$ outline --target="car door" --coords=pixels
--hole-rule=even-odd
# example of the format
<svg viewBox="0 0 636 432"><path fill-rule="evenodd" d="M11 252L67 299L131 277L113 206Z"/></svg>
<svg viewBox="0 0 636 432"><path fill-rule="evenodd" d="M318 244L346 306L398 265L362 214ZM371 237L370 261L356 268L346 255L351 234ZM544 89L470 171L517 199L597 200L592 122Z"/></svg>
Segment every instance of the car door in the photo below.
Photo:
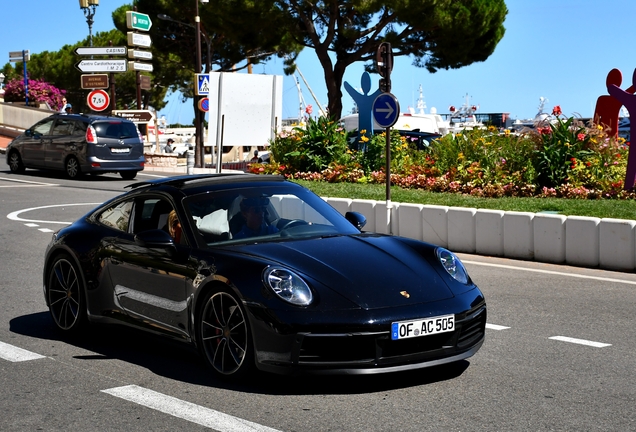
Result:
<svg viewBox="0 0 636 432"><path fill-rule="evenodd" d="M104 242L103 263L108 272L114 299L118 306L141 325L181 336L188 336L188 303L186 297L186 281L192 279L194 265L189 261L188 247L180 245L173 247L151 247L135 241L135 233L152 229L161 229L167 221L168 216L173 207L167 200L156 197L148 197L136 199L132 205L132 210L126 232L110 238L108 242ZM115 210L113 218L119 218Z"/></svg>
<svg viewBox="0 0 636 432"><path fill-rule="evenodd" d="M25 132L23 138L21 138L22 150L21 154L23 162L26 166L43 168L45 165L46 144L50 141L51 137L50 133L55 120L55 118L48 118L46 119L35 124L35 125Z"/></svg>
<svg viewBox="0 0 636 432"><path fill-rule="evenodd" d="M52 127L50 139L45 142L45 167L55 169L64 169L65 158L69 154L81 155L84 144L84 135L81 130L77 125L78 121L71 117L59 116ZM73 133L78 130L78 134Z"/></svg>

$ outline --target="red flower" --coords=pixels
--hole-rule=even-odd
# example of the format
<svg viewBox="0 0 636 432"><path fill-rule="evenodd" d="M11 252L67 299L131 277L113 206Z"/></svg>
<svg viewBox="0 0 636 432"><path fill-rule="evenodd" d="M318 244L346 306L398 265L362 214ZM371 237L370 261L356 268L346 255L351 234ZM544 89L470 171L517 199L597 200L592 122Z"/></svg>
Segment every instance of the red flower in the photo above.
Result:
<svg viewBox="0 0 636 432"><path fill-rule="evenodd" d="M311 115L313 111L313 109L312 105L307 105L305 109L305 112L309 115Z"/></svg>
<svg viewBox="0 0 636 432"><path fill-rule="evenodd" d="M560 116L562 113L562 111L559 105L558 105L553 108L552 115L556 116Z"/></svg>
<svg viewBox="0 0 636 432"><path fill-rule="evenodd" d="M580 132L577 136L577 138L579 141L583 141L585 138L585 134L581 133Z"/></svg>

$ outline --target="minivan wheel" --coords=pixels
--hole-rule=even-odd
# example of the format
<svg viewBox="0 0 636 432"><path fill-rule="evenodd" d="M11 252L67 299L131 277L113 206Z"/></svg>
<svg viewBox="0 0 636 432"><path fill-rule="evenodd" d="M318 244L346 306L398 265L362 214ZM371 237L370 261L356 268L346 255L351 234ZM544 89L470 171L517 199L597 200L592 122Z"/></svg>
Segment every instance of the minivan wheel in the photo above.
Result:
<svg viewBox="0 0 636 432"><path fill-rule="evenodd" d="M120 171L119 173L123 180L131 180L135 178L137 174L137 171Z"/></svg>
<svg viewBox="0 0 636 432"><path fill-rule="evenodd" d="M19 174L24 172L25 171L25 167L18 152L14 151L10 154L9 159L9 165L11 172Z"/></svg>
<svg viewBox="0 0 636 432"><path fill-rule="evenodd" d="M65 164L65 170L66 174L70 179L74 179L78 178L81 174L81 171L79 162L74 156L70 156L67 160Z"/></svg>

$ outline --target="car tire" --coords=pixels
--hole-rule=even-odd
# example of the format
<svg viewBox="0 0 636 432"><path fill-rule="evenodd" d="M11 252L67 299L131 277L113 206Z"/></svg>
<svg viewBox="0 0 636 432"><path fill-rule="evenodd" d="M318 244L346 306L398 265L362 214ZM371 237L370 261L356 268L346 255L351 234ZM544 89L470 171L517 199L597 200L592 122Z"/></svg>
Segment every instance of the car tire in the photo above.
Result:
<svg viewBox="0 0 636 432"><path fill-rule="evenodd" d="M20 174L25 172L25 167L21 159L21 158L20 154L16 151L12 151L9 156L8 160L10 169L12 173Z"/></svg>
<svg viewBox="0 0 636 432"><path fill-rule="evenodd" d="M72 156L66 160L65 165L65 172L68 178L73 179L78 179L81 175L81 170L79 162L76 157Z"/></svg>
<svg viewBox="0 0 636 432"><path fill-rule="evenodd" d="M197 343L206 362L218 377L241 379L250 375L254 369L254 350L249 322L244 307L235 295L225 290L214 290L205 294L196 320Z"/></svg>
<svg viewBox="0 0 636 432"><path fill-rule="evenodd" d="M119 173L123 180L132 180L136 177L137 173L137 171L120 171Z"/></svg>
<svg viewBox="0 0 636 432"><path fill-rule="evenodd" d="M50 313L56 325L61 331L69 333L77 333L86 328L87 313L86 308L84 283L80 273L70 256L66 254L61 254L57 256L49 267L47 276L46 297Z"/></svg>

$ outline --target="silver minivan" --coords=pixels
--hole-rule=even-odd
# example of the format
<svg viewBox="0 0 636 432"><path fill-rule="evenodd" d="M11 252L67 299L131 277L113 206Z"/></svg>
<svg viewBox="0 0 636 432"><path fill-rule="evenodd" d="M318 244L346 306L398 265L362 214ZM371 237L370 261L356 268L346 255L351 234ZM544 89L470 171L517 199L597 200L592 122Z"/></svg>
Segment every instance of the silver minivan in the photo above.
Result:
<svg viewBox="0 0 636 432"><path fill-rule="evenodd" d="M69 178L76 178L85 173L95 173L118 172L123 179L134 179L138 172L144 169L143 141L135 123L121 117L77 114L68 114L60 113L41 120L9 143L6 153L7 163L13 173L21 173L27 168L63 170Z"/></svg>

